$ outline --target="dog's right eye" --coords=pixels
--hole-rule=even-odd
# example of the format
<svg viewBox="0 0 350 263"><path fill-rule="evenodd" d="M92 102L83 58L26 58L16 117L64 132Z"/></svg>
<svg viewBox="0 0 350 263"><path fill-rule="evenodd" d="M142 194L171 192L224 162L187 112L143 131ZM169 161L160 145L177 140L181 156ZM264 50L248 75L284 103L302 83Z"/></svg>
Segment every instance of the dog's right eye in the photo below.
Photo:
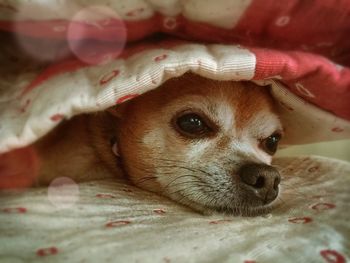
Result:
<svg viewBox="0 0 350 263"><path fill-rule="evenodd" d="M212 129L208 126L206 122L202 117L197 114L193 113L188 113L181 116L176 119L176 130L182 135L192 138L200 138L205 137L212 133Z"/></svg>
<svg viewBox="0 0 350 263"><path fill-rule="evenodd" d="M272 155L276 153L278 145L278 141L279 142L281 138L281 134L277 132L274 133L265 139L261 141L261 148L269 154Z"/></svg>

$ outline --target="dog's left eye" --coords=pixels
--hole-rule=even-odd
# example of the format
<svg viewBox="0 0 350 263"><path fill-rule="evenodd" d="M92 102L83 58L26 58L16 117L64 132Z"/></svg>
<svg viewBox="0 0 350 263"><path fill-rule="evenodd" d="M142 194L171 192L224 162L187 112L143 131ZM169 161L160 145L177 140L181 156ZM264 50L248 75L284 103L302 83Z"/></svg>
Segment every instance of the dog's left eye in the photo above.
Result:
<svg viewBox="0 0 350 263"><path fill-rule="evenodd" d="M276 133L273 134L265 139L261 141L261 148L266 152L271 155L275 154L277 150L278 144L281 138L281 134L276 132Z"/></svg>
<svg viewBox="0 0 350 263"><path fill-rule="evenodd" d="M192 113L188 113L181 116L176 119L176 128L180 134L184 135L191 138L202 137L204 137L209 134L212 130L207 124L202 117L201 118L198 114Z"/></svg>

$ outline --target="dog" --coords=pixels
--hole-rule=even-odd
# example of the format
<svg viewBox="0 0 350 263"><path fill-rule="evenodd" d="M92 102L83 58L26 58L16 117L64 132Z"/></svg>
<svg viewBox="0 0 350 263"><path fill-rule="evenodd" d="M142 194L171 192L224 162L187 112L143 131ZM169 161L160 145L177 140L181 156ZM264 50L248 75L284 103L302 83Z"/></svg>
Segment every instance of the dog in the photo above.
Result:
<svg viewBox="0 0 350 263"><path fill-rule="evenodd" d="M279 194L280 173L270 164L282 137L283 128L268 88L258 86L252 82L217 81L204 78L190 72L180 77L168 80L160 87L104 112L77 116L64 123L34 145L41 160L41 168L38 180L38 184L49 184L55 177L67 176L77 181L101 178L106 175L125 176L135 185L147 190L163 195L203 213L220 212L244 215L257 215L269 210Z"/></svg>

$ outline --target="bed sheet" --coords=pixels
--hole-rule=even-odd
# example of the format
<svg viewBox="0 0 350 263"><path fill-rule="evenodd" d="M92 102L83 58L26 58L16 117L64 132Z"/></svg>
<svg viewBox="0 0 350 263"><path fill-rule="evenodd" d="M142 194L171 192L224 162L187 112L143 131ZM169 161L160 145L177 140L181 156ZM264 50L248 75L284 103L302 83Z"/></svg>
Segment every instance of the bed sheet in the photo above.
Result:
<svg viewBox="0 0 350 263"><path fill-rule="evenodd" d="M288 262L342 263L350 261L350 205L349 185L350 163L318 157L279 158L274 164L280 168L282 175L282 194L275 209L271 213L256 217L235 217L227 215L202 215L160 196L139 189L122 180L113 178L104 180L87 182L76 185L56 186L56 190L44 188L30 189L25 192L2 192L0 196L0 262L196 262L243 262L247 263ZM64 193L65 199L59 199L60 193Z"/></svg>

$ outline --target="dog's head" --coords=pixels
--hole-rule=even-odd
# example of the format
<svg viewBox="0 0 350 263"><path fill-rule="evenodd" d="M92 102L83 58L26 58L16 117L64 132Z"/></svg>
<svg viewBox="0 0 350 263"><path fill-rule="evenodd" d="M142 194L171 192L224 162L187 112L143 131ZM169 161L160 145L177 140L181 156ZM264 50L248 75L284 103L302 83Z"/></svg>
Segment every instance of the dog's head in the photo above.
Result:
<svg viewBox="0 0 350 263"><path fill-rule="evenodd" d="M119 129L119 149L126 172L133 183L145 189L156 192L201 211L225 211L248 215L263 212L277 198L279 190L280 174L270 164L282 134L282 126L273 108L273 102L267 89L248 82L219 82L188 74L180 78L168 80L162 87L145 94L124 105L123 114Z"/></svg>

